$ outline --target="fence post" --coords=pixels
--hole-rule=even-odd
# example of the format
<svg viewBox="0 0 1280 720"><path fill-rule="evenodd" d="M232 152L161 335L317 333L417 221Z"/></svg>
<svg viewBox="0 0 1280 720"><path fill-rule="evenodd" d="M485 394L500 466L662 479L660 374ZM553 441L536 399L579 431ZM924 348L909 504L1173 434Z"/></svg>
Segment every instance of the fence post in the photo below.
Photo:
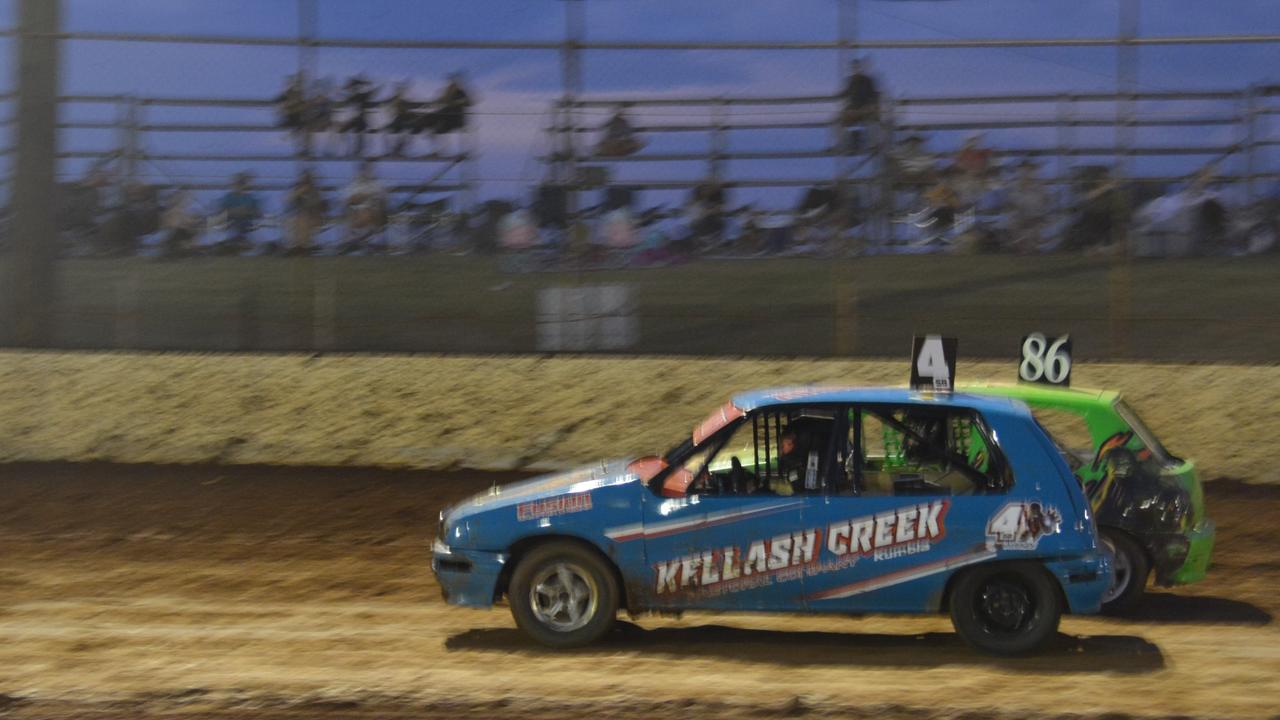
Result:
<svg viewBox="0 0 1280 720"><path fill-rule="evenodd" d="M1258 168L1257 151L1258 134L1257 130L1259 89L1257 85L1251 85L1247 90L1245 96L1243 121L1244 125L1242 140L1245 152L1246 174L1246 192L1249 203L1253 203L1257 199L1255 177Z"/></svg>
<svg viewBox="0 0 1280 720"><path fill-rule="evenodd" d="M713 127L708 169L710 178L719 181L723 174L724 157L727 151L727 128L728 100L724 98L719 98L713 108L713 116L712 121Z"/></svg>

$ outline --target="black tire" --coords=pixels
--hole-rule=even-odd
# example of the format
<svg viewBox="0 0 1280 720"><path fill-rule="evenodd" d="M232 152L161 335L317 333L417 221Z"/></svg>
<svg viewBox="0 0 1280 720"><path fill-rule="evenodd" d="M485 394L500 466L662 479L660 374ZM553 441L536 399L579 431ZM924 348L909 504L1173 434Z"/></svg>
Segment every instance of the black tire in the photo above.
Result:
<svg viewBox="0 0 1280 720"><path fill-rule="evenodd" d="M950 597L950 608L953 625L960 636L972 647L988 654L1006 656L1025 654L1034 651L1056 634L1062 612L1061 594L1055 579L1039 564L1025 562L984 564L967 570L953 584Z"/></svg>
<svg viewBox="0 0 1280 720"><path fill-rule="evenodd" d="M1150 562L1144 550L1126 533L1110 528L1103 528L1100 533L1102 542L1109 546L1115 557L1113 563L1114 572L1112 585L1104 596L1101 612L1112 615L1124 614L1133 610L1142 600L1150 573Z"/></svg>
<svg viewBox="0 0 1280 720"><path fill-rule="evenodd" d="M605 561L591 548L570 541L554 541L537 547L522 558L513 572L508 593L512 614L518 626L533 639L546 646L559 649L584 646L597 640L611 629L615 621L619 603L619 589L615 575ZM567 572L568 587L563 581L566 577Z"/></svg>

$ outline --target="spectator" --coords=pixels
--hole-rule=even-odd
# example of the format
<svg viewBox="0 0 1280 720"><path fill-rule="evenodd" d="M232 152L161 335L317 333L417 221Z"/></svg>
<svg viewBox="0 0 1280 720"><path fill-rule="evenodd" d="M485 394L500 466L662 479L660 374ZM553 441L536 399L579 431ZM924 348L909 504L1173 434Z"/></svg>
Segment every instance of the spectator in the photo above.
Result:
<svg viewBox="0 0 1280 720"><path fill-rule="evenodd" d="M841 112L841 126L845 128L866 128L869 136L873 134L872 130L877 126L880 118L880 93L877 82L870 73L870 60L866 58L856 58L850 66L850 74L842 91L843 106ZM858 153L864 147L862 129L855 129L848 133L841 145L846 152Z"/></svg>
<svg viewBox="0 0 1280 720"><path fill-rule="evenodd" d="M717 180L712 179L694 188L690 196L687 210L690 221L687 247L683 248L686 252L690 252L697 246L708 246L717 244L722 239L725 228L724 208L725 204L724 186Z"/></svg>
<svg viewBox="0 0 1280 720"><path fill-rule="evenodd" d="M1050 213L1050 198L1047 189L1036 174L1039 166L1034 160L1026 158L1016 168L1014 179L1007 193L1007 206L1011 249L1020 253L1026 253L1038 250L1043 240L1043 230Z"/></svg>
<svg viewBox="0 0 1280 720"><path fill-rule="evenodd" d="M82 178L73 183L62 186L61 200L58 213L60 229L64 236L64 249L74 254L90 253L97 243L99 230L105 221L106 200L104 191L109 181L105 171L101 165L95 165Z"/></svg>
<svg viewBox="0 0 1280 720"><path fill-rule="evenodd" d="M387 191L375 175L373 164L367 161L362 163L356 175L344 191L344 212L347 228L346 237L340 249L340 254L347 254L362 250L371 251L379 249L373 239L385 228L387 213Z"/></svg>
<svg viewBox="0 0 1280 720"><path fill-rule="evenodd" d="M282 93L275 99L279 126L287 130L295 142L299 153L304 154L311 152L306 117L308 103L303 76L299 75L290 76Z"/></svg>
<svg viewBox="0 0 1280 720"><path fill-rule="evenodd" d="M408 80L398 84L386 102L386 109L391 118L390 123L383 129L390 137L391 148L390 154L398 157L404 155L407 148L412 142L413 137L422 131L421 114L421 103L413 100L409 96L411 84Z"/></svg>
<svg viewBox="0 0 1280 720"><path fill-rule="evenodd" d="M897 173L902 182L918 187L932 176L936 161L936 157L925 148L925 139L917 134L911 134L902 140L902 144L891 153L891 158L894 162Z"/></svg>
<svg viewBox="0 0 1280 720"><path fill-rule="evenodd" d="M1074 204L1074 216L1059 247L1063 250L1080 250L1089 251L1102 250L1111 245L1120 228L1116 221L1127 223L1127 218L1120 216L1122 199L1119 183L1111 177L1109 169L1103 166L1089 166L1081 169L1081 192Z"/></svg>
<svg viewBox="0 0 1280 720"><path fill-rule="evenodd" d="M112 218L107 236L109 244L107 250L109 255L120 256L131 256L136 254L143 238L160 230L160 210L156 188L138 183L131 183L125 187L124 201Z"/></svg>
<svg viewBox="0 0 1280 720"><path fill-rule="evenodd" d="M603 134L596 147L596 154L605 157L622 157L634 154L644 146L644 142L638 138L634 129L626 114L626 103L617 106L614 113L601 129Z"/></svg>
<svg viewBox="0 0 1280 720"><path fill-rule="evenodd" d="M223 196L219 204L219 210L223 214L227 230L227 236L216 248L219 254L240 255L252 248L251 235L262 216L261 203L251 188L253 177L251 173L244 172L237 175L233 178L231 190Z"/></svg>
<svg viewBox="0 0 1280 720"><path fill-rule="evenodd" d="M311 170L305 170L286 197L285 208L288 215L288 240L285 255L308 255L314 252L314 241L316 236L323 228L327 218L328 204L321 191L316 185Z"/></svg>
<svg viewBox="0 0 1280 720"><path fill-rule="evenodd" d="M956 154L954 165L956 172L953 176L955 190L958 196L961 207L971 207L977 204L982 195L986 192L991 170L991 151L981 146L982 134L973 134L966 139Z"/></svg>
<svg viewBox="0 0 1280 720"><path fill-rule="evenodd" d="M202 220L201 216L195 212L193 194L188 190L182 189L173 193L169 198L161 218L161 228L163 232L161 256L174 258L190 256L196 254L196 244Z"/></svg>
<svg viewBox="0 0 1280 720"><path fill-rule="evenodd" d="M350 116L340 129L341 135L354 134L354 145L348 145L354 155L363 157L365 136L371 129L370 114L377 109L378 104L374 98L377 92L377 88L362 75L357 75L349 79L345 87L345 95L343 102Z"/></svg>
<svg viewBox="0 0 1280 720"><path fill-rule="evenodd" d="M950 232L954 226L957 212L960 206L960 199L954 187L955 169L945 167L937 176L931 187L924 193L923 198L928 209L925 241L931 242Z"/></svg>
<svg viewBox="0 0 1280 720"><path fill-rule="evenodd" d="M425 129L431 130L436 155L440 155L440 137L465 130L468 120L468 111L474 102L465 88L463 74L459 72L450 73L448 83L435 103L436 109L424 116Z"/></svg>
<svg viewBox="0 0 1280 720"><path fill-rule="evenodd" d="M336 104L332 82L327 79L318 80L307 97L304 118L308 134L308 144L317 138L319 143L324 148L323 152L328 155L332 146L331 135L338 128L335 122L334 111Z"/></svg>

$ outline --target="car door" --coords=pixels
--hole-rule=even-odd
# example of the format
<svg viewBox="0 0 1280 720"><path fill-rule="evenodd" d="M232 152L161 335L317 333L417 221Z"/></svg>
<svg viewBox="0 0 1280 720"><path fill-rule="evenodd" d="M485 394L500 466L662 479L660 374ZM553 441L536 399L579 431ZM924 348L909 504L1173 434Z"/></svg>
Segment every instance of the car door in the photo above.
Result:
<svg viewBox="0 0 1280 720"><path fill-rule="evenodd" d="M646 557L653 575L649 590L652 606L733 610L802 610L805 572L817 562L822 536L817 526L808 520L814 503L823 503L819 479L830 463L832 410L770 407L750 414L695 451L680 467L672 469L667 488L686 490L647 503L643 524ZM787 436L799 433L806 439L788 455L781 453Z"/></svg>
<svg viewBox="0 0 1280 720"><path fill-rule="evenodd" d="M957 568L993 559L996 551L987 541L988 523L1004 502L1000 488L1008 482L1003 457L976 412L945 405L904 404L894 405L861 404L844 408L845 446L840 454L845 476L833 484L819 515L812 518L820 523L824 539L820 562L806 580L805 597L809 609L831 611L919 611L937 608L947 577Z"/></svg>

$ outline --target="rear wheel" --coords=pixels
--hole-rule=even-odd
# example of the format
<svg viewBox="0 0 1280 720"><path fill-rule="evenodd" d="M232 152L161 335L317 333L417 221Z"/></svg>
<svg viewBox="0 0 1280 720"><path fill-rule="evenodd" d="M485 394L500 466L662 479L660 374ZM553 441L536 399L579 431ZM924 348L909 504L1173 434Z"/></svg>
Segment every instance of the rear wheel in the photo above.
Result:
<svg viewBox="0 0 1280 720"><path fill-rule="evenodd" d="M535 548L520 560L513 573L508 592L513 617L520 628L543 645L555 648L579 647L595 641L608 632L615 620L618 607L619 592L615 575L599 555L587 547L571 542L553 542Z"/></svg>
<svg viewBox="0 0 1280 720"><path fill-rule="evenodd" d="M1060 594L1055 580L1041 567L1034 563L1000 563L972 568L957 579L951 591L950 604L953 625L964 640L976 649L995 655L1017 655L1034 651L1056 633L1062 611Z"/></svg>
<svg viewBox="0 0 1280 720"><path fill-rule="evenodd" d="M1150 564L1144 551L1135 541L1123 532L1105 528L1101 531L1100 539L1113 553L1113 582L1103 596L1102 603L1102 612L1110 614L1121 614L1132 610L1142 599L1150 571Z"/></svg>

